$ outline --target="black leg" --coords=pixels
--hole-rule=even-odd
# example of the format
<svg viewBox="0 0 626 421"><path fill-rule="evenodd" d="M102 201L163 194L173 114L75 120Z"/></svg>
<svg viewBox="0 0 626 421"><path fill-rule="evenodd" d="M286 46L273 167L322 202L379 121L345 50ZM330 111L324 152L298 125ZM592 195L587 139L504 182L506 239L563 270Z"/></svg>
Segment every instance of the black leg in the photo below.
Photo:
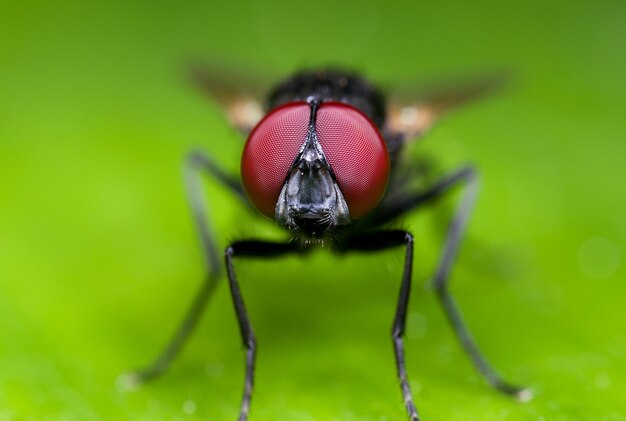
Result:
<svg viewBox="0 0 626 421"><path fill-rule="evenodd" d="M411 285L412 275L413 249L413 236L407 231L380 231L350 238L343 247L347 250L374 251L405 245L406 249L403 273L397 306L392 329L392 335L398 375L400 382L404 401L410 421L419 421L419 416L413 400L406 369L403 336L404 336Z"/></svg>
<svg viewBox="0 0 626 421"><path fill-rule="evenodd" d="M226 249L225 254L225 259L230 289L244 345L246 349L246 363L244 391L238 421L246 421L249 415L251 398L254 382L254 372L256 352L256 339L250 323L234 269L234 265L233 261L234 257L277 257L289 253L298 252L299 250L295 244L289 243L275 243L269 242L248 240L235 242Z"/></svg>
<svg viewBox="0 0 626 421"><path fill-rule="evenodd" d="M207 156L199 152L195 151L188 155L184 168L184 178L187 195L189 201L194 222L198 230L203 253L208 272L202 285L191 304L185 317L160 355L149 365L142 369L123 375L120 379L121 384L126 387L134 387L142 383L160 376L171 364L192 332L215 289L218 280L221 275L221 263L214 235L211 227L207 218L207 208L201 186L201 172L205 173L229 189L238 197L247 202L242 188L238 181L224 172Z"/></svg>
<svg viewBox="0 0 626 421"><path fill-rule="evenodd" d="M460 312L448 288L450 271L458 250L459 243L466 227L468 219L475 202L478 190L478 181L475 171L469 168L460 173L459 177L454 179L453 183L464 182L466 186L464 193L454 215L447 233L440 260L433 279L433 284L438 297L453 328L461 344L478 370L492 387L501 392L514 397L519 400L526 401L532 398L532 393L529 389L513 385L503 380L482 355L464 322Z"/></svg>
<svg viewBox="0 0 626 421"><path fill-rule="evenodd" d="M247 205L249 205L242 186L236 178L229 175L216 165L210 157L198 151L191 151L187 158L184 169L184 178L187 195L191 210L194 222L197 227L203 252L208 270L211 276L217 278L221 273L221 269L220 254L218 250L212 228L207 217L208 212L205 199L201 185L201 180L200 176L202 172L209 176L220 184L226 187L239 199Z"/></svg>
<svg viewBox="0 0 626 421"><path fill-rule="evenodd" d="M470 357L474 365L485 378L489 384L499 391L523 401L530 399L532 395L529 389L512 385L504 381L490 365L482 355L465 324L458 309L448 289L449 273L456 255L460 241L476 199L478 188L478 180L475 170L471 167L465 167L443 178L426 191L418 194L406 195L396 200L392 200L382 207L381 211L376 217L376 223L384 223L429 202L433 201L441 197L459 184L465 184L466 188L454 215L444 243L442 254L433 279L433 284L447 317L453 328L461 344Z"/></svg>
<svg viewBox="0 0 626 421"><path fill-rule="evenodd" d="M373 226L380 226L422 206L434 201L442 197L461 182L471 178L475 177L475 169L469 167L463 167L456 171L443 177L425 191L419 192L407 192L403 190L396 194L392 194L381 206L376 213L372 215L371 219L367 220L367 223Z"/></svg>

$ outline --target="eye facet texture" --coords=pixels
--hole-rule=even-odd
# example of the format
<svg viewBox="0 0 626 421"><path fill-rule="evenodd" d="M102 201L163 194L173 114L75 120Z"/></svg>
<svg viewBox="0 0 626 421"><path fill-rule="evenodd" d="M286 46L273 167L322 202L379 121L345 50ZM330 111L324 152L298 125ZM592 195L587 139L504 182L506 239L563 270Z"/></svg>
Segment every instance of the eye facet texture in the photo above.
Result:
<svg viewBox="0 0 626 421"><path fill-rule="evenodd" d="M306 138L310 114L310 106L306 103L291 103L277 108L271 112L262 120L258 124L249 136L243 152L241 171L244 188L249 198L255 207L264 214L272 218L274 217L276 203L287 174Z"/></svg>
<svg viewBox="0 0 626 421"><path fill-rule="evenodd" d="M389 158L385 143L373 123L353 107L339 103L325 103L320 107L317 117L317 132L320 143L336 177L337 182L346 201L352 219L357 219L372 210L381 200L387 185L389 173Z"/></svg>
<svg viewBox="0 0 626 421"><path fill-rule="evenodd" d="M357 110L349 105L333 102L321 104L318 110L316 122L316 130L320 144L329 163L348 206L352 219L357 219L372 210L382 198L389 178L389 159L385 143L373 123ZM306 139L310 114L310 106L304 102L286 104L272 111L257 125L250 135L244 149L241 168L244 187L252 203L265 215L273 217L277 200L290 168Z"/></svg>

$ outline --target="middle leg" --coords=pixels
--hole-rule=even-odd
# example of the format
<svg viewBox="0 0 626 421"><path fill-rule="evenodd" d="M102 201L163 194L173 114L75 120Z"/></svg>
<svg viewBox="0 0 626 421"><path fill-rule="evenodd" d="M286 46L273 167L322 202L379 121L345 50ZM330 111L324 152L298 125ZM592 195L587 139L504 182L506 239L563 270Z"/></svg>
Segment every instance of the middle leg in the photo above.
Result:
<svg viewBox="0 0 626 421"><path fill-rule="evenodd" d="M421 206L439 199L458 186L465 186L463 196L458 204L447 233L441 255L433 280L433 285L439 300L452 327L461 345L468 355L476 368L492 387L501 392L522 401L530 400L532 393L529 389L512 384L503 379L482 354L465 323L458 307L449 290L449 275L463 234L478 193L478 178L475 169L468 165L444 177L427 190L419 193L408 194L384 206L374 221L375 224L383 224Z"/></svg>

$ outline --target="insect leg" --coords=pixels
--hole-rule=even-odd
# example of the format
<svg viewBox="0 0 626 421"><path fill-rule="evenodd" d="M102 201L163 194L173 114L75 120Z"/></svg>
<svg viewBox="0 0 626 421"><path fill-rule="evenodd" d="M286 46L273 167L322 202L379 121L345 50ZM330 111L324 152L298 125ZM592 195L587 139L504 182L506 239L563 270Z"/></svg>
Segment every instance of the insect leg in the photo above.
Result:
<svg viewBox="0 0 626 421"><path fill-rule="evenodd" d="M413 247L413 236L408 231L378 231L350 238L345 246L346 250L377 251L399 246L406 246L405 258L402 279L396 311L392 328L392 335L398 375L401 385L405 405L411 421L419 421L419 416L413 400L406 369L403 337L405 330L407 311L409 300L412 277Z"/></svg>
<svg viewBox="0 0 626 421"><path fill-rule="evenodd" d="M244 393L243 394L238 421L246 421L248 417L250 409L250 404L254 381L254 372L256 353L256 340L247 313L234 269L233 257L277 257L289 253L296 252L299 250L296 245L289 243L279 243L251 240L238 241L230 245L225 252L225 261L231 294L237 317L243 342L246 349L246 363Z"/></svg>
<svg viewBox="0 0 626 421"><path fill-rule="evenodd" d="M447 317L455 332L463 348L467 352L476 368L485 378L489 384L499 391L512 396L520 400L528 400L532 396L529 389L512 385L503 380L482 355L465 324L455 302L448 289L449 273L456 255L459 244L477 195L478 189L478 180L476 172L473 167L468 166L444 177L430 188L424 192L404 196L384 207L377 217L376 224L387 222L418 207L441 197L459 184L465 184L465 191L455 213L448 231L443 248L442 254L433 279L433 284Z"/></svg>
<svg viewBox="0 0 626 421"><path fill-rule="evenodd" d="M207 268L207 273L201 286L181 323L162 352L151 364L144 368L124 375L120 379L122 384L128 387L132 387L160 376L171 364L192 332L215 289L218 280L222 272L219 254L213 232L207 217L207 208L200 182L200 176L203 172L226 187L242 200L247 202L242 187L236 179L223 171L206 155L197 151L192 151L187 157L184 167L184 179L188 201L189 201L194 222L197 227L204 257Z"/></svg>
<svg viewBox="0 0 626 421"><path fill-rule="evenodd" d="M433 280L434 287L448 319L454 330L461 344L478 370L492 387L501 392L514 397L519 400L524 401L531 398L532 394L529 389L510 384L504 380L491 366L483 356L465 324L458 308L448 289L449 281L449 273L457 253L459 244L466 227L468 219L475 202L478 190L478 179L475 171L471 168L465 168L459 172L457 177L448 180L452 181L438 187L437 194L441 194L454 184L464 182L466 186L464 193L454 215L447 233L441 256Z"/></svg>
<svg viewBox="0 0 626 421"><path fill-rule="evenodd" d="M369 223L375 226L379 226L384 224L404 215L409 212L415 210L421 206L434 201L442 197L453 188L465 181L476 177L474 168L470 166L465 166L454 172L444 176L436 182L425 191L404 193L394 195L383 203L378 211L373 215L373 219Z"/></svg>

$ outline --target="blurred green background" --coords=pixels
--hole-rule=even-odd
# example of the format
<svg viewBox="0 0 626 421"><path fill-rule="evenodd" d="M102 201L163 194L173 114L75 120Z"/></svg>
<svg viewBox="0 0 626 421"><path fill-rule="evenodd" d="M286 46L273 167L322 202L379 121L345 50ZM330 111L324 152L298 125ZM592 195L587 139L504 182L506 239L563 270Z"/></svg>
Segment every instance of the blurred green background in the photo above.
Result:
<svg viewBox="0 0 626 421"><path fill-rule="evenodd" d="M228 125L215 103L200 95L184 77L188 58L223 60L279 78L303 67L337 64L357 69L379 83L435 80L497 68L510 69L518 76L511 90L451 115L408 154L433 156L442 171L471 160L481 169L482 191L453 278L452 288L480 347L506 379L531 386L537 397L524 405L499 395L484 384L458 345L425 281L432 272L451 202L416 213L399 223L416 234L415 285L408 322L407 359L416 402L425 420L626 420L626 330L625 326L626 174L626 2L423 2L323 1L311 2L116 2L100 3L2 2L0 9L0 419L236 419L242 386L244 355L227 288L219 288L196 333L166 376L134 392L115 388L118 374L146 363L157 354L181 318L203 275L202 260L182 188L181 159L193 145L210 152L229 170L237 171L243 141ZM239 262L240 280L260 345L252 420L401 420L406 418L395 374L390 329L400 276L402 250L375 255L340 258L321 252L300 260ZM244 236L283 237L281 231L243 209L220 186L207 184L221 246Z"/></svg>

